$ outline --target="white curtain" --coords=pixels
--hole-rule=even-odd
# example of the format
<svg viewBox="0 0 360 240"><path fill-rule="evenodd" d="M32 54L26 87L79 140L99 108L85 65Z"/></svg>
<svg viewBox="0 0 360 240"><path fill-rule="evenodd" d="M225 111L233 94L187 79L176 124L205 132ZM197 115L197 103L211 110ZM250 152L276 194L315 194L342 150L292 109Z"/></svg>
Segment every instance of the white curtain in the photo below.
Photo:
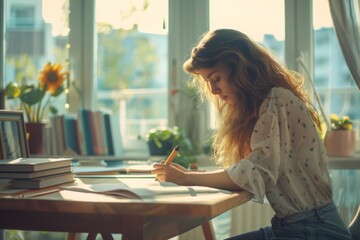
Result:
<svg viewBox="0 0 360 240"><path fill-rule="evenodd" d="M345 60L354 79L359 89L360 89L360 10L360 0L329 0L330 9L335 31L337 35ZM360 193L354 189L359 189L359 179L360 177L359 170L333 170L331 174L333 181L334 200L344 221L348 224L352 219L358 207L360 199Z"/></svg>
<svg viewBox="0 0 360 240"><path fill-rule="evenodd" d="M360 90L360 23L360 14L359 10L360 6L360 0L329 0L329 4L332 18L335 30L343 53L345 60L346 61L350 71Z"/></svg>

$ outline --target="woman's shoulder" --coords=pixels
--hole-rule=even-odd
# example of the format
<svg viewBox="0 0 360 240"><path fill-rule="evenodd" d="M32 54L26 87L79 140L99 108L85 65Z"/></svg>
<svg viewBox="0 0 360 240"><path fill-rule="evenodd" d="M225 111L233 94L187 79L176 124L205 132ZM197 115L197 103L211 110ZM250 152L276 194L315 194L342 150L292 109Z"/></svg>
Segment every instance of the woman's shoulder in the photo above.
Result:
<svg viewBox="0 0 360 240"><path fill-rule="evenodd" d="M294 93L291 90L279 87L276 87L272 88L269 94L269 97L272 98L287 98L291 97L289 98L295 97Z"/></svg>
<svg viewBox="0 0 360 240"><path fill-rule="evenodd" d="M298 102L299 100L295 94L295 93L288 89L283 88L279 87L273 87L268 95L268 98L269 100L272 104L285 103L285 102L290 103Z"/></svg>
<svg viewBox="0 0 360 240"><path fill-rule="evenodd" d="M279 87L275 87L270 90L270 91L267 97L263 102L261 108L261 113L265 112L271 109L273 111L276 106L280 107L284 106L284 104L293 102L297 99L294 93L290 90L283 88Z"/></svg>

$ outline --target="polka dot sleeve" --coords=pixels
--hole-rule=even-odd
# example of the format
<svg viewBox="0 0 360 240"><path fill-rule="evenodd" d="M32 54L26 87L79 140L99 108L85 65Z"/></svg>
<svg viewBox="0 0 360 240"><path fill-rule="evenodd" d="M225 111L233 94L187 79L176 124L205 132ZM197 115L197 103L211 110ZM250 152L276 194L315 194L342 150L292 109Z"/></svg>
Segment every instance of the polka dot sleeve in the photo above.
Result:
<svg viewBox="0 0 360 240"><path fill-rule="evenodd" d="M280 161L280 150L279 127L276 115L264 113L258 121L253 132L251 141L252 151L246 159L242 159L238 164L234 165L226 170L230 177L237 185L253 194L253 200L262 203L264 202L265 188L265 184L274 184L278 180Z"/></svg>

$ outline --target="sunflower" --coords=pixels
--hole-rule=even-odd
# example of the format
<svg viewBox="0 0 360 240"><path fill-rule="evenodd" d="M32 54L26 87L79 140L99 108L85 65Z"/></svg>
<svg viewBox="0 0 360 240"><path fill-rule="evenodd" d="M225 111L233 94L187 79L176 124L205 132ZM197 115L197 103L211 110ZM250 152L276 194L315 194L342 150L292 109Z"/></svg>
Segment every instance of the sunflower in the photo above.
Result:
<svg viewBox="0 0 360 240"><path fill-rule="evenodd" d="M51 63L47 63L44 67L42 71L41 70L39 78L40 83L39 83L41 87L42 87L46 86L46 91L49 91L52 95L56 92L59 87L61 87L66 77L67 73L65 72L62 73L61 71L63 67L62 65L56 63L52 65Z"/></svg>
<svg viewBox="0 0 360 240"><path fill-rule="evenodd" d="M52 64L50 62L45 65L43 69L40 73L38 85L36 86L32 83L27 83L26 78L23 79L19 85L15 82L9 82L5 89L5 96L9 99L16 99L20 100L21 104L19 108L25 111L28 122L37 123L41 122L48 112L53 114L57 114L57 109L54 103L55 98L59 96L63 93L65 89L63 85L64 81L68 76L68 72L62 72L63 66L57 63Z"/></svg>

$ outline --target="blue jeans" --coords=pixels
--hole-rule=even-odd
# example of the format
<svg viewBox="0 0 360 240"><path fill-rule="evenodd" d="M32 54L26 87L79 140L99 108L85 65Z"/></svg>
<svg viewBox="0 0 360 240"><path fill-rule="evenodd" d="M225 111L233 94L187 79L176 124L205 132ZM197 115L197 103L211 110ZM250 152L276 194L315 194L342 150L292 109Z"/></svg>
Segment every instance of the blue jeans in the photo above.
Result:
<svg viewBox="0 0 360 240"><path fill-rule="evenodd" d="M306 240L352 240L351 234L343 222L334 203L330 201L330 203L314 209L283 218L273 217L271 223L271 227L262 228L257 231L251 232L228 238L232 240Z"/></svg>

